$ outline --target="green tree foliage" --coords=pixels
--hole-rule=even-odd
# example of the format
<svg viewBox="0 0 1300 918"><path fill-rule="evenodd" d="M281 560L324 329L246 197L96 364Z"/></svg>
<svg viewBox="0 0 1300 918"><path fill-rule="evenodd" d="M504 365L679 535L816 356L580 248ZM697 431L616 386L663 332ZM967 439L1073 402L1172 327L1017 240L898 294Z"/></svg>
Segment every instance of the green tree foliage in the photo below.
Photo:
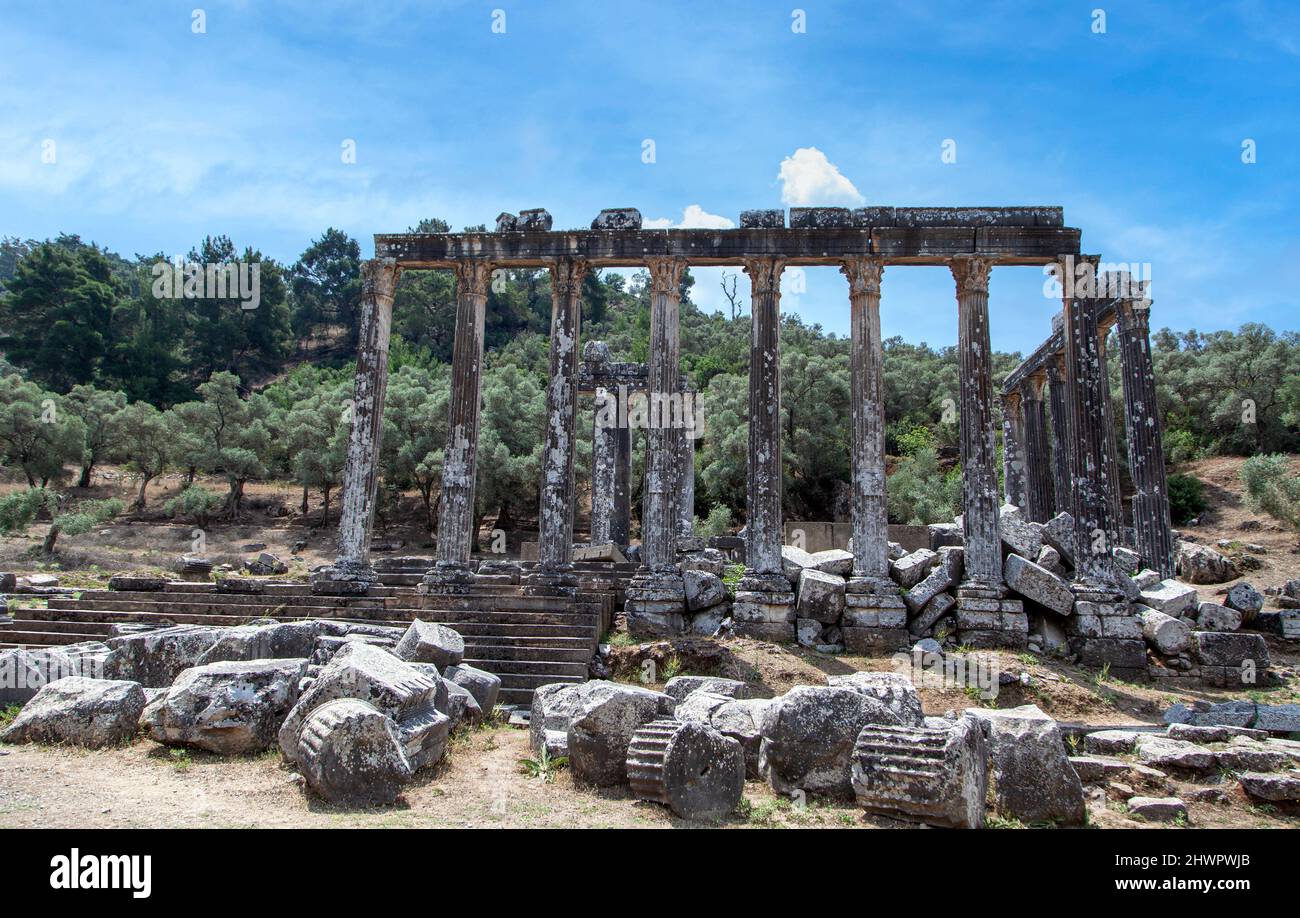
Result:
<svg viewBox="0 0 1300 918"><path fill-rule="evenodd" d="M1261 510L1293 529L1300 529L1300 476L1290 472L1288 457L1282 454L1253 456L1244 463L1240 471L1240 477L1246 491L1247 501L1253 508Z"/></svg>
<svg viewBox="0 0 1300 918"><path fill-rule="evenodd" d="M42 510L54 511L57 507L57 494L42 488L30 488L0 497L0 535L26 531Z"/></svg>
<svg viewBox="0 0 1300 918"><path fill-rule="evenodd" d="M80 460L80 475L77 486L83 488L89 487L95 465L106 457L117 437L115 426L116 418L126 405L126 397L123 392L97 389L89 385L74 386L64 401L64 407L82 421L85 432Z"/></svg>
<svg viewBox="0 0 1300 918"><path fill-rule="evenodd" d="M444 365L435 374L413 366L404 366L389 378L385 402L381 464L382 473L389 483L403 489L415 489L421 498L430 532L437 529L437 511L434 501L436 491L440 483L444 449L447 435L447 419L450 377Z"/></svg>
<svg viewBox="0 0 1300 918"><path fill-rule="evenodd" d="M961 493L960 471L954 468L946 473L941 471L936 451L929 447L922 447L913 454L901 460L888 480L886 496L888 519L893 523L908 525L923 525L952 520L959 512Z"/></svg>
<svg viewBox="0 0 1300 918"><path fill-rule="evenodd" d="M139 490L133 506L136 510L146 507L147 488L150 482L162 474L168 466L173 449L172 432L165 416L150 404L137 402L124 408L113 417L114 440L111 447L113 457L124 463L140 480Z"/></svg>
<svg viewBox="0 0 1300 918"><path fill-rule="evenodd" d="M268 471L262 457L270 458L271 433L266 425L271 413L271 405L264 395L254 394L245 399L240 397L238 376L220 371L199 387L200 402L178 406L173 415L178 431L178 451L190 468L224 476L230 485L225 510L231 518L239 518L245 486L249 480L264 476Z"/></svg>
<svg viewBox="0 0 1300 918"><path fill-rule="evenodd" d="M191 517L200 528L206 527L211 516L217 512L226 502L222 496L196 485L192 485L185 488L176 496L166 501L163 506L166 513L174 517Z"/></svg>
<svg viewBox="0 0 1300 918"><path fill-rule="evenodd" d="M541 381L517 367L508 364L489 368L484 375L475 499L475 533L480 519L496 512L500 528L510 528L509 521L520 512L535 513L538 505L542 447L541 435L545 424L545 394Z"/></svg>
<svg viewBox="0 0 1300 918"><path fill-rule="evenodd" d="M124 508L123 502L117 498L97 501L84 501L69 512L54 516L43 543L43 551L48 555L53 554L58 540L61 535L73 536L82 534L110 520L120 514Z"/></svg>
<svg viewBox="0 0 1300 918"><path fill-rule="evenodd" d="M319 239L313 241L290 271L290 283L293 296L292 323L294 334L299 337L310 336L322 325L342 326L346 331L346 343L351 349L356 347L359 331L359 310L361 295L361 253L359 244L345 233L330 227Z"/></svg>
<svg viewBox="0 0 1300 918"><path fill-rule="evenodd" d="M115 305L122 291L107 259L100 249L87 245L74 250L54 242L41 243L17 263L13 278L6 283L6 292L0 306L0 346L13 362L28 369L34 380L63 391L75 384L91 382L110 347L110 331Z"/></svg>
<svg viewBox="0 0 1300 918"><path fill-rule="evenodd" d="M1204 485L1198 478L1189 474L1174 474L1168 476L1167 483L1172 523L1183 524L1194 518L1209 507L1204 494Z"/></svg>
<svg viewBox="0 0 1300 918"><path fill-rule="evenodd" d="M0 463L21 469L29 486L36 487L63 480L67 462L81 462L85 441L85 425L80 418L66 409L59 397L16 375L0 376Z"/></svg>

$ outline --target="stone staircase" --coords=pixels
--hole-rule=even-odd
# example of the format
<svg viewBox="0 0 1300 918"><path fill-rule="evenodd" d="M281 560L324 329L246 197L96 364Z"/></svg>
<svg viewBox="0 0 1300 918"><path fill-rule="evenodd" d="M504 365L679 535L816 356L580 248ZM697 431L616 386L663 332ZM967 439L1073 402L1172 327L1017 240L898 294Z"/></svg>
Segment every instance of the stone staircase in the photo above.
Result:
<svg viewBox="0 0 1300 918"><path fill-rule="evenodd" d="M465 662L498 675L502 680L501 703L528 704L535 687L552 682L584 682L598 642L622 602L622 591L635 566L593 562L580 563L578 596L533 596L517 583L479 583L471 593L417 593L415 586L429 565L429 559L400 559L383 567L380 584L363 597L313 595L308 584L265 581L259 594L219 592L215 584L171 581L159 592L88 590L74 596L49 596L47 608L15 608L11 620L0 620L0 647L63 645L106 638L131 631L182 624L237 625L260 619L338 618L377 625L403 626L416 618L443 624L461 633L466 645Z"/></svg>

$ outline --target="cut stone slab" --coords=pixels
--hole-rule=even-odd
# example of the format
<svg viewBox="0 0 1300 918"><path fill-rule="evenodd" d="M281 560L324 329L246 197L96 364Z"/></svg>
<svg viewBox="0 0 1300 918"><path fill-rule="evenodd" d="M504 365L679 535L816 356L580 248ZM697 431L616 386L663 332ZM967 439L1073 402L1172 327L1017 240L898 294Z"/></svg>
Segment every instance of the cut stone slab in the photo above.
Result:
<svg viewBox="0 0 1300 918"><path fill-rule="evenodd" d="M798 618L809 619L826 624L833 624L838 622L845 609L846 584L843 578L838 575L823 573L813 568L806 568L801 573L799 579L796 606L796 614Z"/></svg>
<svg viewBox="0 0 1300 918"><path fill-rule="evenodd" d="M797 686L764 707L759 769L777 793L790 794L797 790L845 799L853 795L850 777L852 753L858 735L867 724L900 724L899 716L877 697L846 687Z"/></svg>
<svg viewBox="0 0 1300 918"><path fill-rule="evenodd" d="M1102 784L1125 775L1130 771L1131 767L1129 763L1117 758L1106 756L1070 756L1069 760L1076 773L1084 784Z"/></svg>
<svg viewBox="0 0 1300 918"><path fill-rule="evenodd" d="M932 600L955 585L960 574L954 576L949 566L939 563L920 582L902 595L903 601L910 613L916 614Z"/></svg>
<svg viewBox="0 0 1300 918"><path fill-rule="evenodd" d="M719 818L734 811L743 797L746 769L741 744L705 723L658 719L639 727L628 746L626 769L634 797L666 804L678 817L695 820Z"/></svg>
<svg viewBox="0 0 1300 918"><path fill-rule="evenodd" d="M1127 804L1130 814L1135 817L1154 822L1171 822L1187 817L1187 808L1183 801L1175 797L1159 797L1133 796L1128 799Z"/></svg>
<svg viewBox="0 0 1300 918"><path fill-rule="evenodd" d="M530 747L535 755L540 755L544 747L551 757L568 756L568 745L567 732L570 719L577 710L580 698L578 683L553 683L536 688L534 692L530 712Z"/></svg>
<svg viewBox="0 0 1300 918"><path fill-rule="evenodd" d="M997 812L1029 824L1050 822L1062 825L1079 825L1085 821L1086 815L1082 784L1067 758L1061 732L1058 723L1032 704L1010 709L969 709L965 714L977 719L985 733L990 761L990 777L994 792L994 805Z"/></svg>
<svg viewBox="0 0 1300 918"><path fill-rule="evenodd" d="M1199 600L1196 590L1192 587L1171 579L1163 580L1156 588L1141 591L1137 601L1172 617L1176 617L1193 613L1197 608Z"/></svg>
<svg viewBox="0 0 1300 918"><path fill-rule="evenodd" d="M1178 575L1183 581L1193 584L1214 584L1227 582L1239 576L1240 572L1235 562L1211 547L1186 541L1179 541L1176 547L1175 568Z"/></svg>
<svg viewBox="0 0 1300 918"><path fill-rule="evenodd" d="M404 752L413 771L435 764L444 756L453 720L431 704L424 707L397 724L399 738Z"/></svg>
<svg viewBox="0 0 1300 918"><path fill-rule="evenodd" d="M1167 728L1166 735L1171 738L1200 744L1227 743L1240 736L1255 739L1265 739L1269 734L1265 731L1229 726L1200 726L1188 724L1174 723Z"/></svg>
<svg viewBox="0 0 1300 918"><path fill-rule="evenodd" d="M1135 751L1138 733L1122 730L1100 730L1083 735L1081 743L1083 750L1089 754L1102 755L1120 755L1129 754Z"/></svg>
<svg viewBox="0 0 1300 918"><path fill-rule="evenodd" d="M314 709L303 725L300 740L294 756L307 783L318 795L333 803L347 805L383 805L392 803L412 776L412 769L395 722L372 705L355 698L343 698L330 701Z"/></svg>
<svg viewBox="0 0 1300 918"><path fill-rule="evenodd" d="M148 687L168 687L183 670L208 662L216 662L206 658L207 651L225 635L227 629L186 625L111 638L107 642L110 652L105 662L105 675L110 678L134 681Z"/></svg>
<svg viewBox="0 0 1300 918"><path fill-rule="evenodd" d="M1060 553L1056 549L1049 545L1044 545L1040 551L1036 561L1039 566L1053 574L1060 576L1064 575L1065 569Z"/></svg>
<svg viewBox="0 0 1300 918"><path fill-rule="evenodd" d="M1042 541L1056 550L1065 564L1070 567L1074 567L1074 531L1075 525L1073 516L1069 513L1063 511L1044 523L1041 530Z"/></svg>
<svg viewBox="0 0 1300 918"><path fill-rule="evenodd" d="M155 741L168 745L191 746L224 755L238 755L259 752L275 745L281 724L298 699L300 681L306 675L307 659L228 661L208 664L183 671L162 697L150 705L141 721Z"/></svg>
<svg viewBox="0 0 1300 918"><path fill-rule="evenodd" d="M911 589L924 579L938 558L937 552L922 548L905 555L890 565L890 573L893 580L901 587L905 589Z"/></svg>
<svg viewBox="0 0 1300 918"><path fill-rule="evenodd" d="M410 662L432 663L441 669L461 663L464 653L464 641L459 633L443 625L417 619L413 621L394 649L395 655L401 659Z"/></svg>
<svg viewBox="0 0 1300 918"><path fill-rule="evenodd" d="M1156 571L1149 569L1144 569L1132 578L1133 583L1138 587L1139 591L1147 590L1157 588L1162 581L1160 574Z"/></svg>
<svg viewBox="0 0 1300 918"><path fill-rule="evenodd" d="M854 557L851 552L840 549L830 549L811 554L814 564L814 569L822 573L845 577L850 576L853 569Z"/></svg>
<svg viewBox="0 0 1300 918"><path fill-rule="evenodd" d="M1204 666L1218 666L1238 670L1245 666L1253 667L1255 673L1261 674L1270 666L1270 657L1266 641L1261 635L1252 633L1230 633L1197 631L1192 633L1192 648L1194 658Z"/></svg>
<svg viewBox="0 0 1300 918"><path fill-rule="evenodd" d="M685 570L683 576L687 609L693 612L704 610L726 601L727 597L727 590L721 578L709 572L698 570Z"/></svg>
<svg viewBox="0 0 1300 918"><path fill-rule="evenodd" d="M1289 802L1300 801L1300 776L1293 774L1276 774L1244 772L1236 776L1243 789L1250 797L1271 802Z"/></svg>
<svg viewBox="0 0 1300 918"><path fill-rule="evenodd" d="M55 680L42 687L0 735L0 742L13 744L26 743L53 744L63 743L90 748L96 748L128 742L135 734L147 700L143 688L135 682L74 677Z"/></svg>
<svg viewBox="0 0 1300 918"><path fill-rule="evenodd" d="M857 802L868 811L951 828L983 828L986 812L987 764L984 735L979 725L969 717L941 727L867 725L860 731L852 754L851 783Z"/></svg>
<svg viewBox="0 0 1300 918"><path fill-rule="evenodd" d="M1008 554L1004 562L1004 578L1009 588L1021 596L1062 615L1070 615L1074 609L1075 597L1067 581L1043 567L1017 554Z"/></svg>
<svg viewBox="0 0 1300 918"><path fill-rule="evenodd" d="M1205 631L1234 632L1240 630L1243 620L1243 613L1236 609L1210 602L1200 602L1196 614L1197 630Z"/></svg>
<svg viewBox="0 0 1300 918"><path fill-rule="evenodd" d="M1268 744L1244 737L1237 737L1224 748L1215 750L1215 760L1219 768L1237 772L1268 772L1281 771L1290 767L1294 760L1293 756Z"/></svg>
<svg viewBox="0 0 1300 918"><path fill-rule="evenodd" d="M1003 504L999 511L998 528L1003 545L1011 552L1025 559L1033 559L1037 557L1043 543L1043 534L1042 527L1029 521L1021 509L1013 504Z"/></svg>
<svg viewBox="0 0 1300 918"><path fill-rule="evenodd" d="M568 725L568 756L576 780L596 786L609 786L626 783L628 747L637 729L653 720L672 714L676 703L670 696L641 687L597 680L580 685L578 705Z"/></svg>
<svg viewBox="0 0 1300 918"><path fill-rule="evenodd" d="M1140 761L1158 768L1197 773L1207 773L1216 767L1215 753L1199 745L1155 734L1140 734L1136 741L1136 751Z"/></svg>
<svg viewBox="0 0 1300 918"><path fill-rule="evenodd" d="M57 680L77 676L97 679L103 675L103 664L108 652L107 645L97 642L86 642L82 644L57 647L41 647L16 648L0 651L0 706L25 705L46 685Z"/></svg>
<svg viewBox="0 0 1300 918"><path fill-rule="evenodd" d="M1184 653L1189 648L1191 641L1191 630L1183 621L1153 609L1146 609L1138 613L1143 636L1149 646L1164 656L1174 656Z"/></svg>
<svg viewBox="0 0 1300 918"><path fill-rule="evenodd" d="M811 553L795 546L783 545L781 550L782 558L782 571L787 580L796 585L803 570L816 567L816 563Z"/></svg>
<svg viewBox="0 0 1300 918"><path fill-rule="evenodd" d="M665 683L664 692L679 702L683 701L690 695L697 692L706 692L734 699L745 699L751 697L752 688L749 683L738 680L716 677L686 675L673 677Z"/></svg>

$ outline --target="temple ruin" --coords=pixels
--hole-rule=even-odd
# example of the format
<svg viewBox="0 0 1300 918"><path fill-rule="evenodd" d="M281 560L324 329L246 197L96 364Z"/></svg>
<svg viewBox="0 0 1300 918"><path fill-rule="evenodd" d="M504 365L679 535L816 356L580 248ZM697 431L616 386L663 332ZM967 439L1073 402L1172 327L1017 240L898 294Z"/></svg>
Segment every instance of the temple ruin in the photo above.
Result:
<svg viewBox="0 0 1300 918"><path fill-rule="evenodd" d="M999 514L1004 497L1031 521L1045 523L1061 510L1072 520L1076 597L1115 612L1124 597L1113 559L1114 549L1131 544L1147 567L1172 576L1172 546L1147 326L1150 303L1144 287L1115 297L1096 294L1127 285L1096 273L1100 258L1080 255L1080 230L1066 226L1059 207L957 208L791 208L791 212L745 211L739 228L645 230L635 209L603 211L588 230L555 231L545 210L501 215L495 232L376 235L376 258L366 263L363 323L336 564L314 580L317 593L363 594L379 579L369 559L392 302L396 281L403 270L451 269L457 277L457 316L449 425L436 560L420 586L426 595L466 595L509 576L528 595L561 598L574 595L575 449L580 391L623 402L635 391L655 405L682 391L679 334L680 280L688 265L740 265L750 278L752 308L745 570L732 610L735 632L775 640L795 639L795 594L782 569L779 292L783 270L792 266L837 266L847 281L852 333L852 565L845 602L852 615L855 647L890 651L906 644L908 614L890 568L885 496L885 446L880 305L884 272L916 265L948 266L957 299L964 564L955 603L959 626L990 643L1017 646L1026 631L1024 609L1004 583ZM493 270L546 267L552 279L552 316L537 563L513 577L498 563L476 564L471 553L484 311ZM652 414L646 438L646 474L639 567L624 591L629 628L641 633L681 633L685 598L680 560L705 546L691 532L695 452L683 425ZM1061 317L1050 338L1007 378L1002 393L1005 496L998 487L988 309L990 273L998 266L1050 266L1065 281ZM648 365L614 363L603 344L591 342L580 360L581 286L586 272L602 267L643 268L649 273L652 317ZM632 436L622 410L614 427L594 424L592 541L627 548L630 533L628 483ZM1106 381L1105 336L1113 326L1119 337L1129 461L1135 491L1128 516L1121 503L1112 410Z"/></svg>

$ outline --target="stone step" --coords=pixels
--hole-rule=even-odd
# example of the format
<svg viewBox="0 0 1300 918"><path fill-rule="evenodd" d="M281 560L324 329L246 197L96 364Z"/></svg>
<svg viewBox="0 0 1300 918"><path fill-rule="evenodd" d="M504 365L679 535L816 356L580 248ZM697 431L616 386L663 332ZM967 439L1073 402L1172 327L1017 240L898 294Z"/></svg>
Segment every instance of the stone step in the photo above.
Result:
<svg viewBox="0 0 1300 918"><path fill-rule="evenodd" d="M59 646L90 641L98 641L103 639L104 635L90 633L25 631L10 627L0 628L0 637L6 645L19 646Z"/></svg>
<svg viewBox="0 0 1300 918"><path fill-rule="evenodd" d="M473 659L467 654L465 658L466 663L493 673L504 678L506 674L526 676L566 675L584 679L588 672L586 662L579 663L550 660Z"/></svg>
<svg viewBox="0 0 1300 918"><path fill-rule="evenodd" d="M566 648L511 644L483 644L477 643L466 643L464 652L466 659L498 659L514 661L555 661L565 663L577 663L585 667L593 654L589 646Z"/></svg>
<svg viewBox="0 0 1300 918"><path fill-rule="evenodd" d="M0 627L11 627L30 632L58 633L60 632L89 633L109 635L112 627L110 624L75 620L42 620L19 618L10 625L5 625Z"/></svg>
<svg viewBox="0 0 1300 918"><path fill-rule="evenodd" d="M356 609L367 608L384 608L387 598L319 596L308 593L276 590L260 594L219 593L214 591L178 591L169 589L161 592L98 590L83 591L76 597L52 597L61 601L88 600L96 602L113 601L170 602L201 602L211 604L230 604L237 605L250 602Z"/></svg>

